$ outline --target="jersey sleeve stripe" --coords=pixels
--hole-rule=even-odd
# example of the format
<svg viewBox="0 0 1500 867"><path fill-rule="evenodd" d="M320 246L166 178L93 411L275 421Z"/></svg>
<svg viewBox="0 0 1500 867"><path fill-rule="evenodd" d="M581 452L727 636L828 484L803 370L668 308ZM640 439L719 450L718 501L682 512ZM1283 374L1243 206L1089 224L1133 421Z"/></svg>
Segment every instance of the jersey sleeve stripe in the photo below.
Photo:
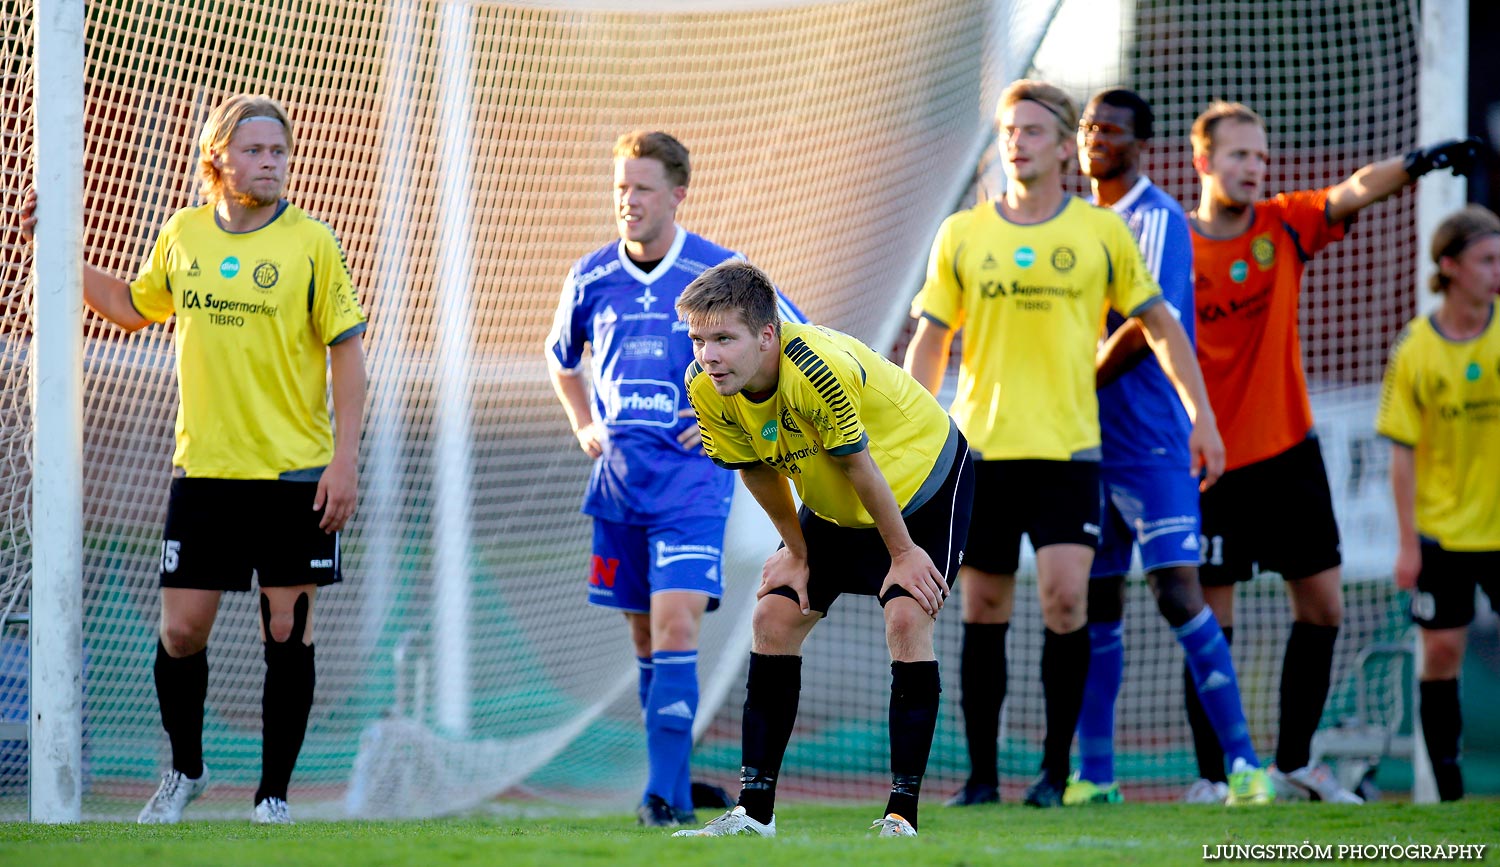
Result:
<svg viewBox="0 0 1500 867"><path fill-rule="evenodd" d="M1140 244L1144 260L1152 277L1159 285L1161 281L1161 271L1166 225L1166 213L1164 209L1153 209L1147 213L1141 232Z"/></svg>
<svg viewBox="0 0 1500 867"><path fill-rule="evenodd" d="M367 328L367 322L360 322L336 336L333 340L329 341L329 346L337 345L354 336L365 332Z"/></svg>
<svg viewBox="0 0 1500 867"><path fill-rule="evenodd" d="M859 420L841 385L823 360L799 337L787 342L784 353L803 373L834 414L840 430L847 434L858 430Z"/></svg>

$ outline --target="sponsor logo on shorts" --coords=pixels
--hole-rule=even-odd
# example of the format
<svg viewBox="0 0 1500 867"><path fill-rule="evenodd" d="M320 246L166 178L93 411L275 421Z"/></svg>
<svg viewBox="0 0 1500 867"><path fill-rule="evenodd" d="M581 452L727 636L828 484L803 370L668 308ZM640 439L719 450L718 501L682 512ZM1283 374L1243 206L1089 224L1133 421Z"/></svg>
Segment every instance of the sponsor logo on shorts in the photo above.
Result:
<svg viewBox="0 0 1500 867"><path fill-rule="evenodd" d="M591 565L588 584L598 587L613 588L619 563L618 558L605 558L594 554L591 559Z"/></svg>
<svg viewBox="0 0 1500 867"><path fill-rule="evenodd" d="M1099 525L1089 522L1084 523L1082 528L1084 533L1093 536L1097 538L1101 536L1101 529Z"/></svg>
<svg viewBox="0 0 1500 867"><path fill-rule="evenodd" d="M679 561L692 560L708 560L717 563L721 557L721 550L716 546L686 544L682 545L670 545L664 542L658 541L656 547L656 556L655 565L660 568Z"/></svg>
<svg viewBox="0 0 1500 867"><path fill-rule="evenodd" d="M325 569L332 568L334 564L333 559L328 558L326 559L314 559L310 560L310 568L317 569Z"/></svg>
<svg viewBox="0 0 1500 867"><path fill-rule="evenodd" d="M1434 596L1427 592L1417 592L1411 597L1410 609L1412 617L1417 620L1428 621L1434 619L1436 612L1436 602Z"/></svg>
<svg viewBox="0 0 1500 867"><path fill-rule="evenodd" d="M1191 515L1179 515L1150 521L1136 520L1137 542L1143 544L1159 536L1176 532L1188 533L1193 539L1192 545L1184 543L1183 547L1189 550L1197 550L1196 534L1198 523L1197 518Z"/></svg>

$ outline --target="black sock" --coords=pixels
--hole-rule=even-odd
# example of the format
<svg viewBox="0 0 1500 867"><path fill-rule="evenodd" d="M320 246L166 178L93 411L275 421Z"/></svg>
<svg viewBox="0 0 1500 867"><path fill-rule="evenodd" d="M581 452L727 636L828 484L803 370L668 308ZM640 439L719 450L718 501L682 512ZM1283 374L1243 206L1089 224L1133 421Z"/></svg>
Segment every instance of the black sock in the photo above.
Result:
<svg viewBox="0 0 1500 867"><path fill-rule="evenodd" d="M1191 731L1200 777L1215 782L1227 782L1224 755L1217 736L1201 705L1191 671L1185 662L1183 672L1184 694L1187 717ZM1232 644L1233 626L1221 627L1227 644Z"/></svg>
<svg viewBox="0 0 1500 867"><path fill-rule="evenodd" d="M1334 648L1339 630L1338 626L1321 626L1303 622L1294 622L1286 647L1280 684L1280 727L1275 761L1279 770L1286 772L1304 767L1309 763L1311 741L1320 721L1329 689Z"/></svg>
<svg viewBox="0 0 1500 867"><path fill-rule="evenodd" d="M742 728L742 750L741 791L737 802L753 820L768 824L774 813L775 787L787 746L796 719L800 690L801 657L790 655L767 655L752 653L749 665Z"/></svg>
<svg viewBox="0 0 1500 867"><path fill-rule="evenodd" d="M998 785L997 746L1000 714L1007 690L1006 638L1009 623L983 624L965 622L963 628L960 674L960 703L963 714L970 765L969 782L977 784Z"/></svg>
<svg viewBox="0 0 1500 867"><path fill-rule="evenodd" d="M1459 761L1459 748L1462 725L1458 680L1453 679L1420 682L1420 712L1424 738L1434 774L1440 799L1444 801L1458 800L1464 796L1464 786Z"/></svg>
<svg viewBox="0 0 1500 867"><path fill-rule="evenodd" d="M1070 752L1082 705L1091 652L1089 635L1086 626L1062 635L1045 628L1041 664L1041 673L1045 705L1046 731L1041 769L1055 782L1060 784L1067 779L1070 767Z"/></svg>
<svg viewBox="0 0 1500 867"><path fill-rule="evenodd" d="M891 663L892 680L889 716L892 786L886 809L887 814L894 813L904 818L916 829L918 822L918 807L921 783L927 766L936 724L941 688L938 662L934 661L906 662L895 661Z"/></svg>
<svg viewBox="0 0 1500 867"><path fill-rule="evenodd" d="M298 635L285 642L267 641L265 645L266 674L263 693L263 752L261 781L254 800L256 804L269 797L286 800L289 781L303 742L313 700L315 681L315 658L313 645L303 645Z"/></svg>
<svg viewBox="0 0 1500 867"><path fill-rule="evenodd" d="M172 768L190 778L198 778L203 772L202 741L208 674L206 649L184 657L173 658L168 653L159 639L153 672L163 727L169 738L172 754Z"/></svg>

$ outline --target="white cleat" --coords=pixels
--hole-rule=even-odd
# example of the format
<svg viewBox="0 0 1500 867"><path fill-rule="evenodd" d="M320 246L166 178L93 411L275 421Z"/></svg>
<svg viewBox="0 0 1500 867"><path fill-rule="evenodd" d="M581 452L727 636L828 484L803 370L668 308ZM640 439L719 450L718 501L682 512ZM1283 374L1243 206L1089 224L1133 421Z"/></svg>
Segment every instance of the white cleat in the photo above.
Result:
<svg viewBox="0 0 1500 867"><path fill-rule="evenodd" d="M1230 792L1227 782L1215 782L1201 777L1188 789L1183 798L1183 802L1189 804L1224 805Z"/></svg>
<svg viewBox="0 0 1500 867"><path fill-rule="evenodd" d="M1327 764L1316 763L1285 773L1273 765L1268 770L1274 784L1278 798L1292 800L1315 800L1329 803L1356 804L1364 803L1362 798L1341 786Z"/></svg>
<svg viewBox="0 0 1500 867"><path fill-rule="evenodd" d="M256 824L264 825L285 824L294 824L290 816L288 804L285 800L273 797L268 797L257 804L253 812L252 821Z"/></svg>
<svg viewBox="0 0 1500 867"><path fill-rule="evenodd" d="M210 775L206 763L198 779L190 778L174 769L163 774L159 787L139 814L137 820L138 824L175 824L181 821L185 808L209 787Z"/></svg>
<svg viewBox="0 0 1500 867"><path fill-rule="evenodd" d="M741 805L708 822L702 829L689 829L676 831L672 836L677 837L711 837L718 836L751 835L766 837L774 837L776 833L774 814L768 824L763 824L748 816Z"/></svg>
<svg viewBox="0 0 1500 867"><path fill-rule="evenodd" d="M877 820L872 824L871 828L879 828L878 837L917 837L917 831L908 821L898 814L890 813L882 818Z"/></svg>

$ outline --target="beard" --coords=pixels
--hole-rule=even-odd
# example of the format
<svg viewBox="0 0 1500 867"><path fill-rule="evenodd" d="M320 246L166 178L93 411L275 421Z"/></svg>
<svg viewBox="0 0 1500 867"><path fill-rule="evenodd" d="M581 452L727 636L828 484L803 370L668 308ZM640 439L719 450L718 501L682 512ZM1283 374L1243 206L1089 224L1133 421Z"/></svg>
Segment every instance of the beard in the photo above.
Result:
<svg viewBox="0 0 1500 867"><path fill-rule="evenodd" d="M268 197L248 191L235 192L229 195L230 199L240 206L249 209L262 208L274 206L280 201L282 189L278 188L274 194Z"/></svg>

